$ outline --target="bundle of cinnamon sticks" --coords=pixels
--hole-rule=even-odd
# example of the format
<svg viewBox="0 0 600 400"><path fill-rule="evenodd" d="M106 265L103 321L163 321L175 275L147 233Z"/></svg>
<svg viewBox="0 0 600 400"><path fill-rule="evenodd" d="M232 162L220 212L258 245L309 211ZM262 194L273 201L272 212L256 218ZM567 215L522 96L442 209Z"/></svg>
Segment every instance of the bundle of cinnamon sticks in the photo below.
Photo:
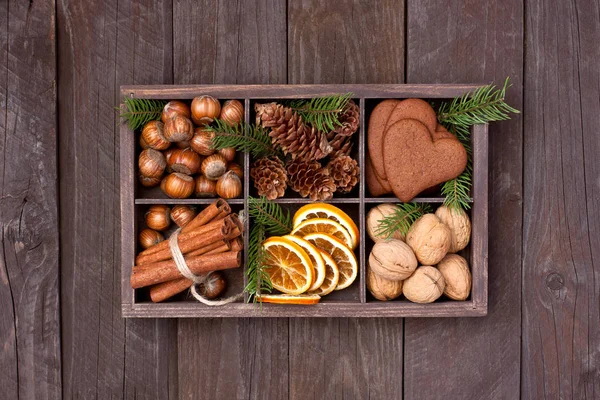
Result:
<svg viewBox="0 0 600 400"><path fill-rule="evenodd" d="M243 241L241 237L243 230L243 225L236 213L231 212L229 204L224 199L219 199L207 207L186 225L182 227L177 240L178 245L191 272L196 275L203 275L213 271L240 267L242 260ZM182 275L173 259L168 240L165 240L139 253L135 260L130 281L132 288L136 289L149 286L151 301L156 302L161 302L191 287L193 282Z"/></svg>

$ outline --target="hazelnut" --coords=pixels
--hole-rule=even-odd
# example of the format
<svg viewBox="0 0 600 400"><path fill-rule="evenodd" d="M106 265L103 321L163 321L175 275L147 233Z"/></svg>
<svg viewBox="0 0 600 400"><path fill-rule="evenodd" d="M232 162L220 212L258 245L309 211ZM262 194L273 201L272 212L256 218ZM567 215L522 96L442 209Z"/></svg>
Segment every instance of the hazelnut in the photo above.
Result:
<svg viewBox="0 0 600 400"><path fill-rule="evenodd" d="M388 239L385 235L378 234L380 227L380 221L397 211L398 207L390 203L384 203L372 208L367 215L366 220L367 233L372 240L376 243L383 240ZM396 231L389 237L395 239L402 240L406 239L400 231Z"/></svg>
<svg viewBox="0 0 600 400"><path fill-rule="evenodd" d="M431 266L420 266L409 278L404 281L403 288L404 296L409 300L416 303L431 303L440 297L444 291L445 283L444 278L439 270Z"/></svg>
<svg viewBox="0 0 600 400"><path fill-rule="evenodd" d="M379 276L370 269L367 272L367 287L371 294L377 299L381 301L386 301L394 299L401 295L402 291L403 281L395 281L386 279Z"/></svg>
<svg viewBox="0 0 600 400"><path fill-rule="evenodd" d="M454 254L448 254L440 262L437 266L438 269L444 278L445 282L444 294L451 299L456 300L466 300L470 293L472 282L471 275L467 261L461 256Z"/></svg>
<svg viewBox="0 0 600 400"><path fill-rule="evenodd" d="M455 253L465 248L469 244L471 233L471 222L466 212L459 208L453 209L443 205L436 210L435 215L447 226L448 226L451 232L451 243L449 251L451 253Z"/></svg>
<svg viewBox="0 0 600 400"><path fill-rule="evenodd" d="M415 255L409 246L405 243L399 240L392 239L374 244L374 246L369 257L369 268L380 277L390 280L402 280L408 278L414 271L418 265Z"/></svg>
<svg viewBox="0 0 600 400"><path fill-rule="evenodd" d="M419 263L426 265L435 265L447 254L451 244L451 234L450 229L435 215L430 213L422 216L413 223L408 232L406 238L406 242L413 250Z"/></svg>

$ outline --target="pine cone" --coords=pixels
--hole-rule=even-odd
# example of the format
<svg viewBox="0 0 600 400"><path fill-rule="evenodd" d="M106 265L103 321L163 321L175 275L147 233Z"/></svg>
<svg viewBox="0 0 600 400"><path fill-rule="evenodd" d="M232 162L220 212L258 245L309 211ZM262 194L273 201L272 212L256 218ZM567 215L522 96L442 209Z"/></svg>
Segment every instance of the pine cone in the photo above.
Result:
<svg viewBox="0 0 600 400"><path fill-rule="evenodd" d="M359 125L359 107L353 102L354 101L350 99L340 114L339 119L341 125L336 127L334 131L340 135L345 136L350 136L354 134L357 130Z"/></svg>
<svg viewBox="0 0 600 400"><path fill-rule="evenodd" d="M331 199L336 188L334 180L329 174L329 170L321 167L320 163L316 161L309 162L300 160L296 160L289 163L287 167L290 186L294 191L299 192L302 197L309 197L314 201L321 201Z"/></svg>
<svg viewBox="0 0 600 400"><path fill-rule="evenodd" d="M332 151L329 155L331 159L334 159L343 156L348 156L352 150L353 144L352 140L352 136L345 136L334 131L332 131L327 134L328 141L332 148Z"/></svg>
<svg viewBox="0 0 600 400"><path fill-rule="evenodd" d="M335 183L338 191L342 193L349 193L357 183L359 179L360 170L357 161L348 156L341 156L329 162L326 168L329 172Z"/></svg>
<svg viewBox="0 0 600 400"><path fill-rule="evenodd" d="M285 167L282 161L276 157L268 157L266 158L262 158L253 163L250 174L256 188L260 196L265 196L267 199L272 200L283 196L287 187L287 176Z"/></svg>
<svg viewBox="0 0 600 400"><path fill-rule="evenodd" d="M266 128L271 128L269 135L274 145L280 146L285 154L290 154L293 159L301 159L310 161L320 159L328 155L332 149L328 142L325 134L303 123L301 116L290 108L281 105L273 102L274 103L258 104L255 105L256 117L256 124Z"/></svg>

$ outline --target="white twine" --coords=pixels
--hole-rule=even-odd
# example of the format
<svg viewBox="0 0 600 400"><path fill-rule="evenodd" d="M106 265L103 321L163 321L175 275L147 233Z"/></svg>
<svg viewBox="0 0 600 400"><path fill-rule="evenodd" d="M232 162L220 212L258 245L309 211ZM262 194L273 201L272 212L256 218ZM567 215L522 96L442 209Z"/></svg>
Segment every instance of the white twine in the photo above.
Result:
<svg viewBox="0 0 600 400"><path fill-rule="evenodd" d="M211 273L204 275L195 275L188 266L178 244L178 236L182 228L178 228L169 238L169 246L173 259L175 262L178 269L183 276L194 282L190 289L190 292L197 301L210 306L219 306L231 303L239 300L243 297L243 292L221 300L211 300L207 299L200 294L197 289L197 285L206 283Z"/></svg>

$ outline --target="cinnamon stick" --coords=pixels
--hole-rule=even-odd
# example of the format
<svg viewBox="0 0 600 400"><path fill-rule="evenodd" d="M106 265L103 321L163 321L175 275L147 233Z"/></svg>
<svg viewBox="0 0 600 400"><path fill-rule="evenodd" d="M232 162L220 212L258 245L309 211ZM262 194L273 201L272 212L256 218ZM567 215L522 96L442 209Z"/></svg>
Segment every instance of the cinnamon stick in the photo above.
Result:
<svg viewBox="0 0 600 400"><path fill-rule="evenodd" d="M242 251L244 246L242 238L238 236L239 237L233 238L235 239L230 240L231 251Z"/></svg>
<svg viewBox="0 0 600 400"><path fill-rule="evenodd" d="M157 284L150 288L150 297L153 302L160 302L178 294L191 287L194 282L186 278L179 278L173 280ZM205 253L206 255L226 252L231 249L231 244L223 241L220 246L213 249ZM218 244L221 242L214 242Z"/></svg>
<svg viewBox="0 0 600 400"><path fill-rule="evenodd" d="M189 252L186 256L193 257L198 256L204 254L213 254L231 250L231 245L228 240L220 240L205 246L193 251ZM220 250L216 252L212 250Z"/></svg>
<svg viewBox="0 0 600 400"><path fill-rule="evenodd" d="M238 225L228 216L223 219L209 223L185 234L180 234L178 238L178 242L181 252L185 254L219 240L225 239ZM140 253L136 258L136 264L139 265L151 263L168 259L172 257L168 240L165 240ZM156 249L150 253L149 249Z"/></svg>
<svg viewBox="0 0 600 400"><path fill-rule="evenodd" d="M187 225L182 229L181 233L186 233L191 231L199 227L203 226L207 224L221 214L224 217L231 213L231 209L228 203L224 199L219 198L212 203L208 206L202 211Z"/></svg>
<svg viewBox="0 0 600 400"><path fill-rule="evenodd" d="M172 280L183 277L178 269L174 260L167 260L135 268L130 279L131 287L136 289ZM186 259L186 262L191 272L195 275L200 275L211 271L235 268L241 266L241 252L234 252L230 251L225 253L205 255Z"/></svg>
<svg viewBox="0 0 600 400"><path fill-rule="evenodd" d="M230 216L232 221L234 225L234 227L232 231L226 238L227 239L233 239L241 235L243 231L243 224L240 219L238 215L234 213Z"/></svg>

